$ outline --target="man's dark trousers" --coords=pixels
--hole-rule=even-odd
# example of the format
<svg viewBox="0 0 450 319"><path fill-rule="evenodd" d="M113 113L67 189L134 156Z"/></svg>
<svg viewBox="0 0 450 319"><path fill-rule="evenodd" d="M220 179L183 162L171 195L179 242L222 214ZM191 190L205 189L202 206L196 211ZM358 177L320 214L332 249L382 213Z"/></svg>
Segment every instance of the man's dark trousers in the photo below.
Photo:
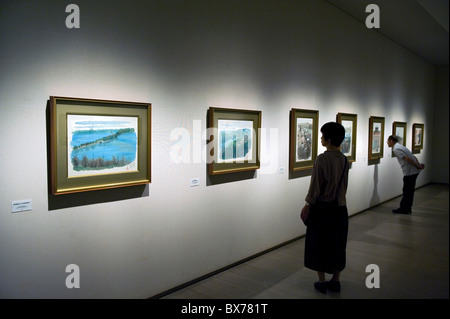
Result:
<svg viewBox="0 0 450 319"><path fill-rule="evenodd" d="M403 181L403 196L400 205L400 210L403 212L407 213L411 213L412 205L413 205L415 188L416 182L418 175L419 174L415 174L415 175L404 176Z"/></svg>

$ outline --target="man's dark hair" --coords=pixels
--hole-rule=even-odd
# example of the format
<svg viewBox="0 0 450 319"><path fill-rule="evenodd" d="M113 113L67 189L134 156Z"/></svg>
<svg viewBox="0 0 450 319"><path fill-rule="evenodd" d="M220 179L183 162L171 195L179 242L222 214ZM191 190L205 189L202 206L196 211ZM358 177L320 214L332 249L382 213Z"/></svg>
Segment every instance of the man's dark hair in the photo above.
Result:
<svg viewBox="0 0 450 319"><path fill-rule="evenodd" d="M335 146L339 147L343 141L345 136L345 131L344 127L340 124L336 122L328 122L321 127L321 131L323 135L324 140L332 139L331 140L331 144Z"/></svg>
<svg viewBox="0 0 450 319"><path fill-rule="evenodd" d="M396 143L398 143L398 141L399 141L397 136L393 135L390 135L388 138L388 140L390 140Z"/></svg>

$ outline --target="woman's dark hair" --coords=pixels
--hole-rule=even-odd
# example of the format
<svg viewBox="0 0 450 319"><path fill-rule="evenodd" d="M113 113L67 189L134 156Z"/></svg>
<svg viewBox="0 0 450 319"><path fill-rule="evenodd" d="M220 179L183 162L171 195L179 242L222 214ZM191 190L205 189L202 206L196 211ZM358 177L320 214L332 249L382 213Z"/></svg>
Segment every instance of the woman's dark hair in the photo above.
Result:
<svg viewBox="0 0 450 319"><path fill-rule="evenodd" d="M336 122L328 122L321 127L321 131L323 135L324 140L332 139L331 140L331 144L337 147L339 147L343 141L345 136L345 131L344 127L340 124Z"/></svg>

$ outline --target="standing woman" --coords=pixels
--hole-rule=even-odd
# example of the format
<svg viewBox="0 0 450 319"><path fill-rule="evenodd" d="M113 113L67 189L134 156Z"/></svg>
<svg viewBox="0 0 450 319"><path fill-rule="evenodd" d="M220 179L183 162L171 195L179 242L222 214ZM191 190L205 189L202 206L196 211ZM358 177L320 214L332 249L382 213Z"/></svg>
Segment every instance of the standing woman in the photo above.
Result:
<svg viewBox="0 0 450 319"><path fill-rule="evenodd" d="M307 226L305 245L304 266L318 272L318 281L314 283L314 287L322 293L326 293L328 290L339 292L341 288L340 281L340 274L346 264L346 250L348 230L348 213L346 203L346 193L348 182L348 163L347 159L340 150L340 146L344 139L345 129L341 124L334 122L328 122L321 127L321 143L327 150L316 158L312 174L308 193L305 199L306 203L301 212L301 217ZM332 279L326 282L325 273L332 274Z"/></svg>

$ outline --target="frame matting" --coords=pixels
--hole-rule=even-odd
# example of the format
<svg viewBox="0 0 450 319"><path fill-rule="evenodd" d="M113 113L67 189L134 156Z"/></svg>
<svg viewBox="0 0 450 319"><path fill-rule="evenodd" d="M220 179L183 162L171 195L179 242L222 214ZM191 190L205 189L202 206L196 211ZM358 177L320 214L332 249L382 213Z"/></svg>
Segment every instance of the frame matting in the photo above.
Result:
<svg viewBox="0 0 450 319"><path fill-rule="evenodd" d="M151 180L151 103L139 103L50 96L50 131L51 193L55 195L135 185L148 184Z"/></svg>
<svg viewBox="0 0 450 319"><path fill-rule="evenodd" d="M261 111L212 107L208 109L208 127L210 131L210 147L208 163L208 175L214 175L255 170L260 168L260 143Z"/></svg>
<svg viewBox="0 0 450 319"><path fill-rule="evenodd" d="M315 160L317 156L318 134L318 129L319 111L315 110L299 109L292 108L290 112L290 171L299 171L313 168Z"/></svg>

